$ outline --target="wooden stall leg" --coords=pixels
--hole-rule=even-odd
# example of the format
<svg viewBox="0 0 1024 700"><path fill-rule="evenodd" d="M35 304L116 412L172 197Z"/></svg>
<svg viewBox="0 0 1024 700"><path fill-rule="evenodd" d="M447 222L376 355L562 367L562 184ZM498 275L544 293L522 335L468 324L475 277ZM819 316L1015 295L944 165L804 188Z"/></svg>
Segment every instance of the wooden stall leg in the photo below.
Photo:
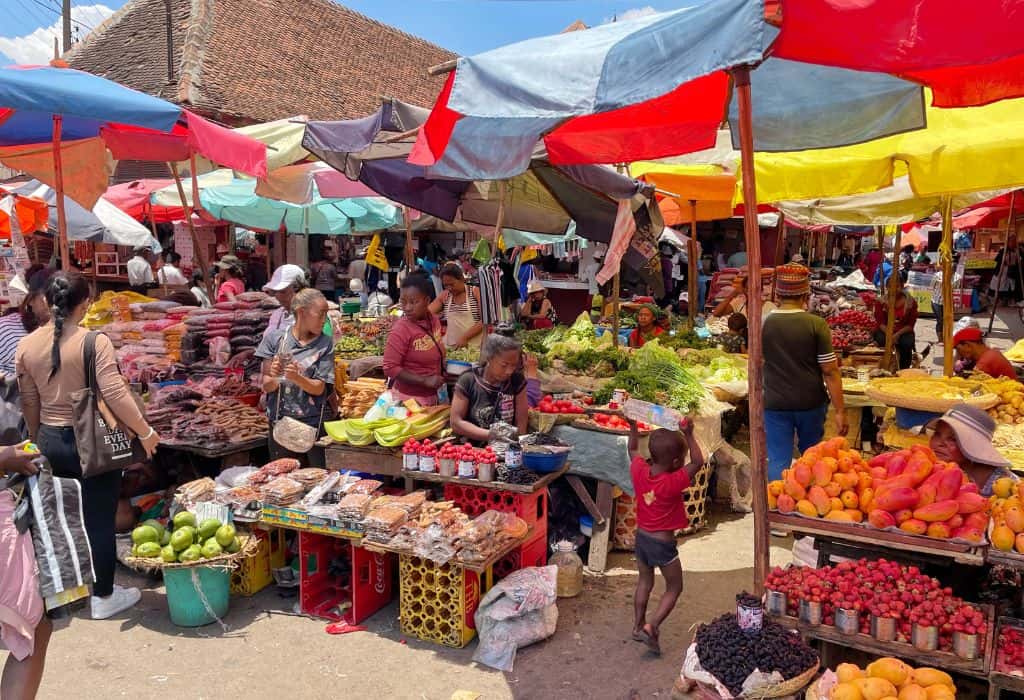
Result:
<svg viewBox="0 0 1024 700"><path fill-rule="evenodd" d="M606 570L610 541L610 535L612 528L611 512L613 504L612 484L599 480L597 492L597 508L603 520L599 525L595 519L590 545L587 568L592 573L602 573Z"/></svg>

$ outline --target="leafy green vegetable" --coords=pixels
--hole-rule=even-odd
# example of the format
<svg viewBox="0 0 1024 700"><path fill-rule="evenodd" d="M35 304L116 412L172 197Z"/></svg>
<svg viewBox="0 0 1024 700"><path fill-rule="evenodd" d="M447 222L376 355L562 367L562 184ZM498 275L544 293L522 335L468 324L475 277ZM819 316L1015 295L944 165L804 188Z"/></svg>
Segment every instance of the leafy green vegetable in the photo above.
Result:
<svg viewBox="0 0 1024 700"><path fill-rule="evenodd" d="M613 371L625 368L629 361L629 356L627 351L610 347L600 349L588 349L569 354L563 359L567 368L576 371L583 372L594 369L603 362L610 365Z"/></svg>
<svg viewBox="0 0 1024 700"><path fill-rule="evenodd" d="M568 339L574 340L583 343L588 343L592 344L596 339L595 328L590 316L589 312L582 312L577 318L566 334Z"/></svg>

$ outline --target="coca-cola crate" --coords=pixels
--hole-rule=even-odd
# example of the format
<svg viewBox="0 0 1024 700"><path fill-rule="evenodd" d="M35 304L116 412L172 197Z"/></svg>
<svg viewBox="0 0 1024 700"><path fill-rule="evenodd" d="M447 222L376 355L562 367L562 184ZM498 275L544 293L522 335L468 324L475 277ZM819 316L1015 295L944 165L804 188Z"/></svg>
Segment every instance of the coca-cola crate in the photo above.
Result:
<svg viewBox="0 0 1024 700"><path fill-rule="evenodd" d="M488 510L494 510L513 513L524 520L535 531L543 523L545 533L548 513L548 494L546 488L533 493L525 494L455 483L446 483L444 490L445 500L451 500L464 512L471 517L475 517Z"/></svg>

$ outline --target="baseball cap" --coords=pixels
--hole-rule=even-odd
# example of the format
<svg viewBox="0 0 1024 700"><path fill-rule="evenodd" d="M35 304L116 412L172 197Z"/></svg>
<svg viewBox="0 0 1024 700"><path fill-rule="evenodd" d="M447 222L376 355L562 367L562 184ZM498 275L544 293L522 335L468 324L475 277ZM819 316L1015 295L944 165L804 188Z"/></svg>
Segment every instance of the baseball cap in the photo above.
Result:
<svg viewBox="0 0 1024 700"><path fill-rule="evenodd" d="M275 269L270 280L261 288L265 291L281 291L293 285L297 281L305 279L305 271L297 265L291 264L285 264Z"/></svg>
<svg viewBox="0 0 1024 700"><path fill-rule="evenodd" d="M980 328L968 327L960 330L953 336L952 343L954 347L962 342L981 342L983 335Z"/></svg>
<svg viewBox="0 0 1024 700"><path fill-rule="evenodd" d="M382 279L377 282L377 290L387 292L389 287L387 280Z"/></svg>

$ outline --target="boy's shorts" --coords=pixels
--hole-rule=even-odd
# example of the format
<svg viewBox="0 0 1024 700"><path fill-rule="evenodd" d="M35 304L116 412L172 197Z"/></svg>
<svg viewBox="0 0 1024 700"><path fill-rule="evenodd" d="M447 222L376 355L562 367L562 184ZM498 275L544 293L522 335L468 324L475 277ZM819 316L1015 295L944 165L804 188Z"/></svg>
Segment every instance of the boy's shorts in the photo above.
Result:
<svg viewBox="0 0 1024 700"><path fill-rule="evenodd" d="M658 568L666 566L679 557L676 541L664 541L653 537L641 530L637 530L635 544L635 554L639 562L651 568Z"/></svg>

